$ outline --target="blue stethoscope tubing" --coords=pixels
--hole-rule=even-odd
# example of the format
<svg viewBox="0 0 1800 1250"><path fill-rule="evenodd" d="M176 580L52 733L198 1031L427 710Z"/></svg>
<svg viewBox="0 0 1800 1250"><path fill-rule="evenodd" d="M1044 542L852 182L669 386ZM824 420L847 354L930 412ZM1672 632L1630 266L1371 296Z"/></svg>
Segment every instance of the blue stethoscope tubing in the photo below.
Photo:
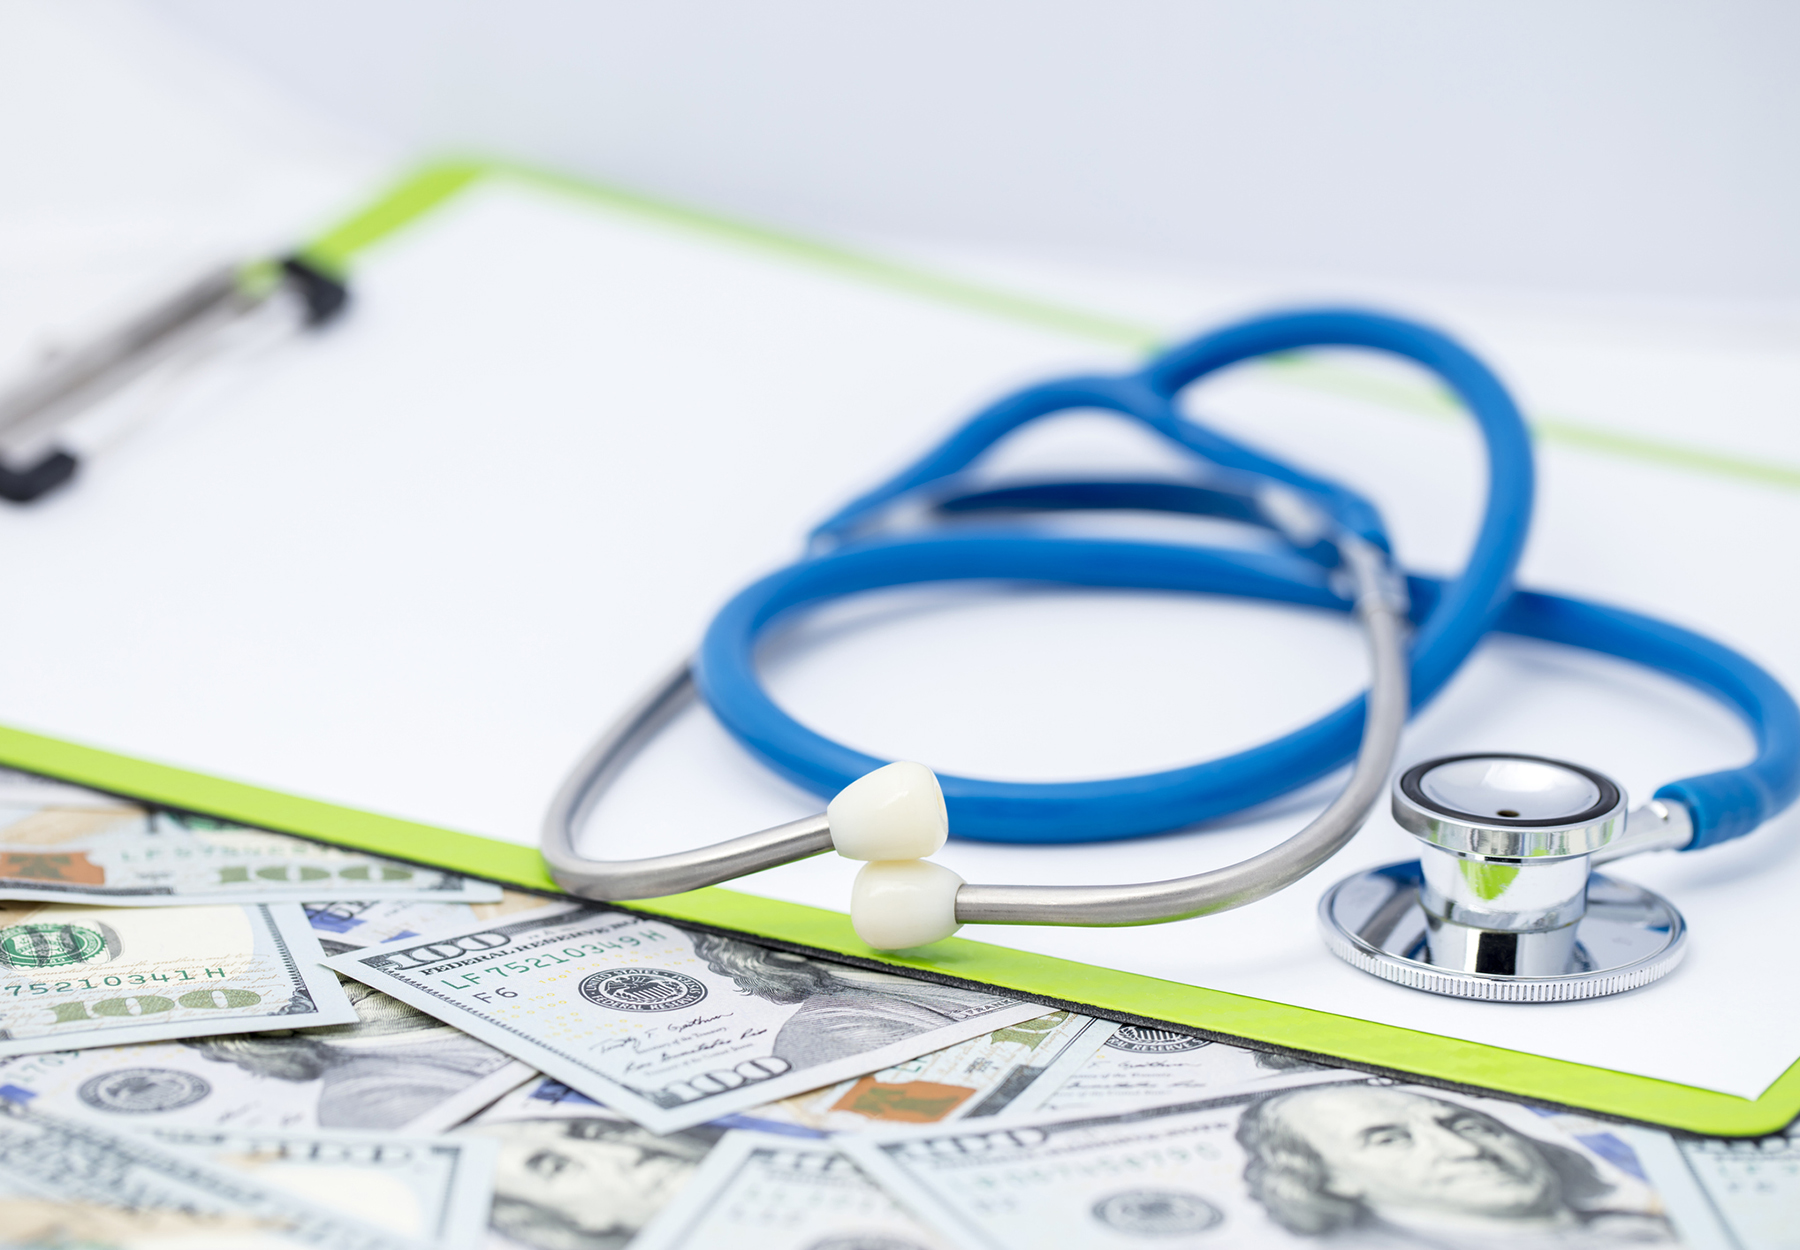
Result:
<svg viewBox="0 0 1800 1250"><path fill-rule="evenodd" d="M1185 389L1226 367L1260 357L1310 348L1363 348L1402 357L1433 372L1476 420L1487 449L1487 501L1475 541L1461 573L1443 580L1408 574L1412 706L1432 699L1488 632L1500 632L1560 643L1633 661L1694 685L1737 712L1755 737L1756 757L1743 767L1677 780L1655 792L1690 809L1694 850L1744 835L1790 804L1800 791L1800 710L1779 682L1747 657L1679 626L1606 605L1512 587L1534 500L1534 469L1526 424L1502 383L1475 355L1435 328L1363 310L1326 308L1245 319L1169 349L1132 374L1066 378L1024 388L990 405L915 462L844 507L815 530L806 556L747 587L722 607L707 631L694 664L694 680L713 713L735 738L776 772L825 797L886 762L833 741L788 716L762 687L754 660L759 637L793 613L834 598L888 587L951 581L995 581L1231 595L1348 612L1352 607L1331 576L1338 557L1327 533L1301 533L1269 502L1271 489L1298 496L1333 527L1392 551L1377 509L1349 488L1302 471L1204 425L1177 409ZM1022 784L940 774L954 837L1017 844L1078 843L1142 837L1219 819L1286 794L1344 766L1356 754L1365 712L1360 695L1293 733L1219 759L1166 771L1095 781ZM998 441L1034 420L1077 410L1102 410L1140 423L1209 466L1207 482L1054 482L990 491L957 491L954 479ZM1218 516L1270 528L1288 539L1289 550L1272 552L1059 535L1021 527L871 534L900 504L923 499L941 514L1118 508Z"/></svg>

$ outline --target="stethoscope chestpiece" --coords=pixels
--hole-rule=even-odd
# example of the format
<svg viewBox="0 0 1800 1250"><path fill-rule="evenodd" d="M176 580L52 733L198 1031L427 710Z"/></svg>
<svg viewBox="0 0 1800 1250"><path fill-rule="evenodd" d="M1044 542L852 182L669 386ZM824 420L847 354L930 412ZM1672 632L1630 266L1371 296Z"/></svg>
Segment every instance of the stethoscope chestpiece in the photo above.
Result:
<svg viewBox="0 0 1800 1250"><path fill-rule="evenodd" d="M1592 873L1593 858L1617 851L1627 832L1627 799L1622 787L1598 772L1558 760L1518 754L1471 754L1432 759L1408 769L1395 783L1391 807L1397 823L1420 842L1420 860L1362 872L1339 883L1320 902L1320 918L1327 944L1338 957L1373 975L1411 987L1452 996L1514 1002L1566 1001L1614 994L1656 981L1673 969L1684 952L1685 924L1673 905L1653 892Z"/></svg>
<svg viewBox="0 0 1800 1250"><path fill-rule="evenodd" d="M1394 787L1392 810L1397 824L1429 846L1455 854L1494 859L1559 858L1598 852L1623 835L1627 802L1621 788L1603 775L1577 765L1536 756L1505 754L1447 756L1419 764L1404 772Z"/></svg>

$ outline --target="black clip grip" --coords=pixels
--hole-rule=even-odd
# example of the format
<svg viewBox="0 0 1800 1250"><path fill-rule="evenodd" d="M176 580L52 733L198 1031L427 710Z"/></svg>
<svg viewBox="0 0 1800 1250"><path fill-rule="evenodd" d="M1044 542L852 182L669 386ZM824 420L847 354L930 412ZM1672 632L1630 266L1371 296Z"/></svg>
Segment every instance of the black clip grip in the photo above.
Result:
<svg viewBox="0 0 1800 1250"><path fill-rule="evenodd" d="M349 289L342 280L324 271L296 254L282 258L279 263L285 279L300 297L305 309L304 324L310 328L322 326L334 320L343 313L349 301Z"/></svg>
<svg viewBox="0 0 1800 1250"><path fill-rule="evenodd" d="M80 462L72 455L62 450L51 450L30 467L22 470L12 468L0 460L0 499L13 503L30 503L68 482L75 474Z"/></svg>

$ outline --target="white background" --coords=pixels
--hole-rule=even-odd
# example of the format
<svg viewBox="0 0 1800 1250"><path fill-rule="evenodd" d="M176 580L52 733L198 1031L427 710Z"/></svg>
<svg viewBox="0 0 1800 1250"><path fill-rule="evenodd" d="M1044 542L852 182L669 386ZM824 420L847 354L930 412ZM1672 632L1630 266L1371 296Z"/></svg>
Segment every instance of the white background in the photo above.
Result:
<svg viewBox="0 0 1800 1250"><path fill-rule="evenodd" d="M1425 280L1637 295L1800 296L1800 162L1791 160L1800 123L1800 10L1778 1L1586 0L1582 3L1282 0L1007 0L848 4L827 0L621 2L437 0L165 0L156 7L352 126L404 146L468 146L522 155L718 207L830 231L960 239L993 247L1051 249L1198 271Z"/></svg>

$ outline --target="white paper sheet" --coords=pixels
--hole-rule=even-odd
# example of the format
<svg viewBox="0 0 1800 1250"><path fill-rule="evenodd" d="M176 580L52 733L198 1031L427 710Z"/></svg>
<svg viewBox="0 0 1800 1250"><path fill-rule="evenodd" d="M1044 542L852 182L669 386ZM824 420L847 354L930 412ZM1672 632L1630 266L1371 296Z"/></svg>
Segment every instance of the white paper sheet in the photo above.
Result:
<svg viewBox="0 0 1800 1250"><path fill-rule="evenodd" d="M0 512L14 607L0 619L0 721L374 810L526 842L563 770L607 718L689 647L713 609L743 582L791 556L805 527L1003 388L1046 373L1124 364L1123 351L899 294L528 189L490 188L451 206L367 256L354 316L322 340L295 344L100 459L77 488L32 510ZM769 657L772 688L803 719L864 748L980 775L1042 779L1117 774L1207 757L1300 724L1359 686L1361 645L1345 622L1263 606L1144 595L1018 593L982 598L931 591L878 596L822 614ZM1690 961L1657 988L1589 1004L1515 1006L1448 1001L1377 982L1331 960L1312 927L1317 895L1347 871L1412 854L1385 815L1314 879L1251 909L1169 927L1119 930L969 929L969 937L1754 1097L1800 1053L1800 995L1777 928L1800 879L1791 813L1744 843L1701 855L1644 857L1613 870L1674 896L1694 928ZM1793 555L1800 494L1550 446L1542 452L1542 501L1523 581L1656 611L1729 640L1800 686ZM1506 640L1491 642L1409 731L1404 758L1486 747L1568 756L1611 773L1634 794L1741 759L1748 741L1729 716L1688 690L1616 663ZM1800 401L1800 369L1781 343L1668 352L1661 330L1614 334L1585 355L1566 327L1438 305L1420 311L1469 326L1526 395L1607 396L1583 372L1643 363L1662 385L1577 411L1631 429L1800 463L1800 436L1769 419ZM1273 371L1246 371L1204 392L1207 415L1368 490L1385 508L1409 564L1440 570L1457 562L1475 523L1479 445L1467 427L1312 391ZM643 854L789 819L818 804L768 775L697 713L652 747L602 810L600 835L613 850ZM1232 861L1285 836L1324 793L1237 828L1094 848L1018 849L955 843L941 858L972 881L1149 879ZM1162 453L1099 418L1072 418L1007 455L1014 465L1129 463ZM854 866L827 857L741 883L773 896L842 908ZM1191 309L1210 318L1245 292L1194 291ZM1141 304L1179 330L1168 288Z"/></svg>

